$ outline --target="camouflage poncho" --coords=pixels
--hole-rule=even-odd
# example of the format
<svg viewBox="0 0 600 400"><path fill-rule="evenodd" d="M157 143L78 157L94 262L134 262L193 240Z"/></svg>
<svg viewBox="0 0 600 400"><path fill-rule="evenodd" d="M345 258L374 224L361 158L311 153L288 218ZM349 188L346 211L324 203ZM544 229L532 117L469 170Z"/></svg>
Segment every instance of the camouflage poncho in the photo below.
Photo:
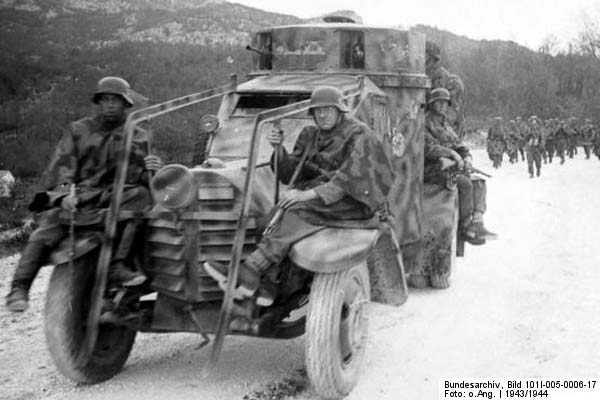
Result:
<svg viewBox="0 0 600 400"><path fill-rule="evenodd" d="M123 149L124 127L124 120L113 123L106 122L99 116L91 118L85 118L71 124L61 138L53 156L43 176L43 188L46 192L37 195L31 207L33 211L39 211L45 208L58 205L58 200L68 194L71 184L75 183L77 187L77 194L80 206L90 205L97 202L104 192L110 191L116 174L116 164ZM130 185L145 184L144 169L144 158L147 154L147 147L149 139L149 133L139 128L135 133L130 157L126 184Z"/></svg>
<svg viewBox="0 0 600 400"><path fill-rule="evenodd" d="M320 197L319 201L308 202L305 206L320 214L326 219L362 219L371 217L375 211L386 207L386 198L394 180L394 174L388 161L382 144L365 124L345 116L331 132L322 132L315 126L308 126L301 131L291 155L284 151L279 163L279 171L282 182L288 183L304 152L309 148L309 154L296 183L295 188L303 190L314 189Z"/></svg>

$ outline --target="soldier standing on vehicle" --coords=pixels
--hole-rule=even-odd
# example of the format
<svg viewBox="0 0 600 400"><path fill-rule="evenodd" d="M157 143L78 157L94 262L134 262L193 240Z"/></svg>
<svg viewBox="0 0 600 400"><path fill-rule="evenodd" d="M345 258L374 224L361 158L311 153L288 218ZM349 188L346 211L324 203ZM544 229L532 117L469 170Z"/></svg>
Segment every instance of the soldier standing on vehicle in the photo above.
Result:
<svg viewBox="0 0 600 400"><path fill-rule="evenodd" d="M97 106L97 115L73 122L64 133L58 144L50 163L43 176L43 192L38 193L29 208L38 213L38 226L30 236L13 276L11 290L6 299L7 308L15 313L28 309L29 289L43 263L51 252L68 234L68 226L61 224L64 214L75 210L83 211L109 207L117 162L122 146L127 109L134 105L134 97L138 96L124 79L117 77L104 77L98 83L92 100ZM163 165L159 157L147 154L149 133L140 129L135 134L122 205L124 209L139 210L151 204L146 171L158 170ZM144 282L146 278L141 272L131 270L125 265L137 228L136 222L129 222L124 229L109 271L109 281L127 286L136 286ZM71 187L76 184L76 197L71 196Z"/></svg>
<svg viewBox="0 0 600 400"><path fill-rule="evenodd" d="M293 175L299 178L281 196L278 207L284 210L282 217L274 226L271 232L264 235L256 250L248 256L240 266L237 297L249 297L257 293L256 303L260 306L268 306L274 302L275 290L269 282L262 279L269 267L279 264L296 242L329 226L344 227L376 227L378 218L376 212L385 208L387 194L395 177L386 157L382 144L368 127L359 121L345 115L349 110L343 101L340 91L334 87L320 86L311 93L309 112L317 126L306 126L300 133L291 154L281 145L283 140L281 132L274 131L266 138L275 149L272 161L278 160L278 171L280 180L288 185ZM228 273L228 266L210 259L204 265L206 271L224 287Z"/></svg>
<svg viewBox="0 0 600 400"><path fill-rule="evenodd" d="M468 147L463 144L445 118L445 113L451 101L449 92L443 88L437 88L431 91L428 102L428 108L425 118L426 131L425 144L425 161L424 182L447 186L449 169L453 166L457 167L459 171L468 171L472 166L472 157ZM487 189L485 180L472 177L468 172L456 174L456 185L458 189L459 203L459 233L464 240L474 245L480 245L485 243L487 239L495 239L497 235L487 230L484 225L483 216L486 210L486 195Z"/></svg>
<svg viewBox="0 0 600 400"><path fill-rule="evenodd" d="M453 105L448 110L448 121L460 138L463 138L465 134L464 99L464 84L462 80L458 75L450 73L442 64L441 59L441 50L437 43L430 41L426 41L426 73L431 79L431 88L434 89L439 87L444 88L449 91Z"/></svg>
<svg viewBox="0 0 600 400"><path fill-rule="evenodd" d="M506 149L506 133L504 127L502 123L502 117L495 117L492 127L488 130L487 147L488 156L493 163L493 168L498 168L502 165L503 154Z"/></svg>
<svg viewBox="0 0 600 400"><path fill-rule="evenodd" d="M530 126L526 137L527 145L526 150L527 156L528 170L530 178L534 178L534 164L535 166L535 172L538 177L541 175L541 158L544 144L543 141L543 135L541 123L537 116L532 116L529 120Z"/></svg>

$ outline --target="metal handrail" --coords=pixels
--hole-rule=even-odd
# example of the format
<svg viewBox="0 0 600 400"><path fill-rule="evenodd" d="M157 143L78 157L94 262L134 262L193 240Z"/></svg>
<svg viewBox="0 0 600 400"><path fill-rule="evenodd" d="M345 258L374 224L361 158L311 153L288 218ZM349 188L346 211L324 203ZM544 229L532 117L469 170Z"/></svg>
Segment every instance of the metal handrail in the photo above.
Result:
<svg viewBox="0 0 600 400"><path fill-rule="evenodd" d="M255 118L250 145L249 157L247 161L246 174L242 195L240 216L236 228L232 251L232 257L230 261L227 280L227 285L217 325L209 366L216 364L223 346L224 337L228 328L233 304L233 294L238 278L243 246L245 240L246 226L250 204L250 193L252 189L256 167L255 162L258 153L259 125L283 118L308 110L310 103L310 99L294 103L259 113ZM359 75L357 87L343 92L343 98L347 99L361 94L364 87L364 77Z"/></svg>
<svg viewBox="0 0 600 400"><path fill-rule="evenodd" d="M77 364L82 366L92 353L97 339L98 329L98 322L102 308L104 293L106 289L108 270L113 251L112 247L115 236L119 210L127 174L129 155L131 151L134 131L138 124L156 117L182 108L201 103L220 97L235 90L237 86L237 78L232 74L229 84L216 88L181 97L135 111L128 115L125 125L125 131L124 150L117 162L117 169L113 189L113 194L106 219L103 242L96 270L95 278L87 321L87 327L82 349L78 355Z"/></svg>

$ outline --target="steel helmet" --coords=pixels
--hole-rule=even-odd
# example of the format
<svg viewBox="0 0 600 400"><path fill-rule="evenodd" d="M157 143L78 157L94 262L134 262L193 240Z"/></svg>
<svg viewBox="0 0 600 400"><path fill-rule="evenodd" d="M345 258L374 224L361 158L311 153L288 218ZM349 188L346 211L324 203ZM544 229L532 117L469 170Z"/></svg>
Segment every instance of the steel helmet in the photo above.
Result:
<svg viewBox="0 0 600 400"><path fill-rule="evenodd" d="M448 102L449 103L451 103L451 98L450 93L447 89L443 88L434 88L430 93L428 104L430 104L437 100L444 100Z"/></svg>
<svg viewBox="0 0 600 400"><path fill-rule="evenodd" d="M350 111L343 101L341 92L337 88L330 86L321 86L314 89L312 93L310 98L309 113L311 113L314 108L320 107L324 107L333 106L337 107L340 112L345 113Z"/></svg>
<svg viewBox="0 0 600 400"><path fill-rule="evenodd" d="M126 102L128 107L134 106L134 102L131 96L131 86L127 81L119 77L109 76L103 78L98 81L96 90L92 98L92 101L97 104L101 95L106 93L111 94L115 94L121 96Z"/></svg>

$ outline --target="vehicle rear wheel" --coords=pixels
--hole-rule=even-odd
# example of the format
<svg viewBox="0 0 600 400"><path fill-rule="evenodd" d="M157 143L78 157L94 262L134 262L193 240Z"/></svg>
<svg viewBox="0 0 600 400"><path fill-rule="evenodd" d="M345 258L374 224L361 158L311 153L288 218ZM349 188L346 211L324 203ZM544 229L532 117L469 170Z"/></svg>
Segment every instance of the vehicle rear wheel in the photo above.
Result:
<svg viewBox="0 0 600 400"><path fill-rule="evenodd" d="M85 335L86 322L90 301L89 297L93 286L95 266L98 258L98 252L94 251L74 261L73 265L65 264L57 265L52 273L47 294L45 312L45 333L48 349L56 365L62 374L78 383L95 383L109 379L121 370L128 357L134 343L136 332L125 327L111 324L101 324L98 328L98 336L94 350L88 358L80 361L78 357L82 349Z"/></svg>
<svg viewBox="0 0 600 400"><path fill-rule="evenodd" d="M346 396L356 385L365 351L368 333L368 325L367 304L370 300L370 292L369 275L366 262L349 269L329 274L315 274L310 293L306 332L306 366L308 376L316 392L321 396L328 399L336 399Z"/></svg>

